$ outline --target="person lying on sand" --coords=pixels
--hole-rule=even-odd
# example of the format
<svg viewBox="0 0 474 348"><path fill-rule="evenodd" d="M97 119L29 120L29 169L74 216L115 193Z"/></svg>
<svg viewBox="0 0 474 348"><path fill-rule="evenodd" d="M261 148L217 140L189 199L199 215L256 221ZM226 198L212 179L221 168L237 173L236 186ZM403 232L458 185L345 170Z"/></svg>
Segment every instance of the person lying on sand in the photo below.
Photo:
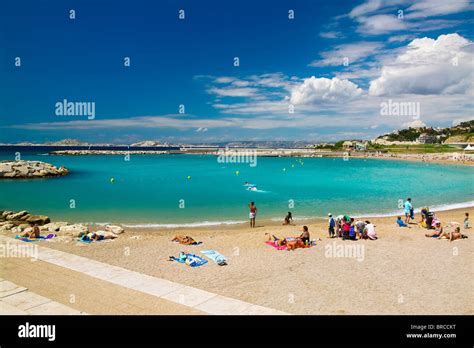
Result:
<svg viewBox="0 0 474 348"><path fill-rule="evenodd" d="M201 243L196 242L192 237L184 235L176 235L172 240L173 242L177 242L184 245L197 245Z"/></svg>
<svg viewBox="0 0 474 348"><path fill-rule="evenodd" d="M443 229L440 222L438 220L435 225L435 230L431 233L425 234L426 237L430 237L439 238L443 233Z"/></svg>
<svg viewBox="0 0 474 348"><path fill-rule="evenodd" d="M462 234L460 231L460 227L457 227L454 230L454 231L440 233L442 234L437 238L440 239L449 239L451 243L454 240L468 238L467 236Z"/></svg>
<svg viewBox="0 0 474 348"><path fill-rule="evenodd" d="M271 241L277 246L283 246L287 244L287 239L285 238L281 239L275 236L276 235L271 235L267 233L264 234L268 236L267 241Z"/></svg>
<svg viewBox="0 0 474 348"><path fill-rule="evenodd" d="M93 232L85 233L81 236L81 240L86 241L99 241L107 239L114 239L118 237L119 236L114 233L109 231L96 231L98 232Z"/></svg>
<svg viewBox="0 0 474 348"><path fill-rule="evenodd" d="M32 238L39 238L40 236L40 230L37 224L32 224L32 230L28 232L24 232L24 233L20 235L21 237Z"/></svg>
<svg viewBox="0 0 474 348"><path fill-rule="evenodd" d="M294 225L293 221L292 214L293 213L289 212L288 213L284 219L283 225Z"/></svg>

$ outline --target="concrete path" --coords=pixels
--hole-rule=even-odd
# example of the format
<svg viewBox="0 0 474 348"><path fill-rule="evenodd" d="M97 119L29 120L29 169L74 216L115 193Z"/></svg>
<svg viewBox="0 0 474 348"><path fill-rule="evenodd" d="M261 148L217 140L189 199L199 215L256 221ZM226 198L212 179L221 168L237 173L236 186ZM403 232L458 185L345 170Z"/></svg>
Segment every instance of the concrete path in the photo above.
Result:
<svg viewBox="0 0 474 348"><path fill-rule="evenodd" d="M163 279L150 276L79 256L48 248L37 243L26 243L8 237L0 236L0 245L4 245L11 249L17 247L26 256L73 271L129 289L143 293L184 306L189 307L205 314L220 315L230 314L241 315L278 315L287 313L220 295Z"/></svg>
<svg viewBox="0 0 474 348"><path fill-rule="evenodd" d="M19 286L9 281L0 278L0 315L73 315L86 314L55 301L37 294L28 290L27 288Z"/></svg>

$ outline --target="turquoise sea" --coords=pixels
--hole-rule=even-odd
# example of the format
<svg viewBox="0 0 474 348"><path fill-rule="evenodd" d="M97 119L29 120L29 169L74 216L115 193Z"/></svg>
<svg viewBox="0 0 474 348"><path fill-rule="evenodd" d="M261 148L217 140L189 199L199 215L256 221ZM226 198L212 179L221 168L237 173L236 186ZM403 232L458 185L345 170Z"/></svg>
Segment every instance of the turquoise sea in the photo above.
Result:
<svg viewBox="0 0 474 348"><path fill-rule="evenodd" d="M440 209L450 206L472 205L474 198L474 168L468 167L398 161L330 158L271 158L259 157L255 167L243 163L239 164L219 163L215 156L193 155L132 155L129 161L125 161L123 156L56 156L25 153L21 159L45 161L57 165L64 165L72 171L69 176L57 178L22 180L0 180L0 210L27 210L34 213L47 215L56 221L63 220L79 222L119 222L131 225L141 225L167 227L184 224L199 225L242 222L248 219L247 203L254 200L259 210L258 219L282 219L288 210L296 217L302 218L325 217L327 213L357 215L361 214L380 215L402 211L398 208L399 200L411 197L415 207L430 206ZM243 185L245 181L257 185L258 191L250 191ZM0 160L13 159L12 154L2 153Z"/></svg>

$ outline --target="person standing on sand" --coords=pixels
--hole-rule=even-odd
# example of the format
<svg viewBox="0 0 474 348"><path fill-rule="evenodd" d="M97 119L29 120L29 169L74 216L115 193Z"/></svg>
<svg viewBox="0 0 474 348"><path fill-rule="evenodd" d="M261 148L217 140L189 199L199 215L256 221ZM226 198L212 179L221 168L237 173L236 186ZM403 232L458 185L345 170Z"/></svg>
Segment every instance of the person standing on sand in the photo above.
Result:
<svg viewBox="0 0 474 348"><path fill-rule="evenodd" d="M409 223L411 216L412 213L411 212L413 208L412 204L411 203L411 198L407 198L407 200L404 204L405 222L407 224Z"/></svg>
<svg viewBox="0 0 474 348"><path fill-rule="evenodd" d="M249 213L250 223L250 227L253 228L255 227L255 218L256 220L257 207L256 207L254 202L250 202L248 206L250 211Z"/></svg>
<svg viewBox="0 0 474 348"><path fill-rule="evenodd" d="M334 238L335 236L335 226L336 224L334 218L333 218L331 213L329 213L328 216L328 228L329 238Z"/></svg>

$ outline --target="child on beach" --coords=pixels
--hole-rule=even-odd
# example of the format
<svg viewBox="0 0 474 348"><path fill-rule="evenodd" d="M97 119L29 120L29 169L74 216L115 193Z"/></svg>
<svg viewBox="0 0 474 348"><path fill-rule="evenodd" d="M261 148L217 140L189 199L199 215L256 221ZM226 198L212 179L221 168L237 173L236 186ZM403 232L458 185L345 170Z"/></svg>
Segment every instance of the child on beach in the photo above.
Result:
<svg viewBox="0 0 474 348"><path fill-rule="evenodd" d="M398 216L396 222L399 228L400 227L410 227L400 218L402 217Z"/></svg>
<svg viewBox="0 0 474 348"><path fill-rule="evenodd" d="M349 239L350 227L351 229L350 218L349 220L346 216L343 221L342 228L342 240Z"/></svg>
<svg viewBox="0 0 474 348"><path fill-rule="evenodd" d="M294 225L292 215L291 211L290 213L289 211L285 218L283 224L284 225Z"/></svg>
<svg viewBox="0 0 474 348"><path fill-rule="evenodd" d="M328 222L328 230L329 238L334 238L335 234L335 226L336 224L334 218L333 218L331 213L329 213L328 216L329 217Z"/></svg>
<svg viewBox="0 0 474 348"><path fill-rule="evenodd" d="M364 231L366 224L364 221L360 220L358 220L357 222L356 220L355 226L360 240L361 239L363 238Z"/></svg>
<svg viewBox="0 0 474 348"><path fill-rule="evenodd" d="M470 228L469 217L469 213L467 212L465 213L464 224L464 229L468 229Z"/></svg>

